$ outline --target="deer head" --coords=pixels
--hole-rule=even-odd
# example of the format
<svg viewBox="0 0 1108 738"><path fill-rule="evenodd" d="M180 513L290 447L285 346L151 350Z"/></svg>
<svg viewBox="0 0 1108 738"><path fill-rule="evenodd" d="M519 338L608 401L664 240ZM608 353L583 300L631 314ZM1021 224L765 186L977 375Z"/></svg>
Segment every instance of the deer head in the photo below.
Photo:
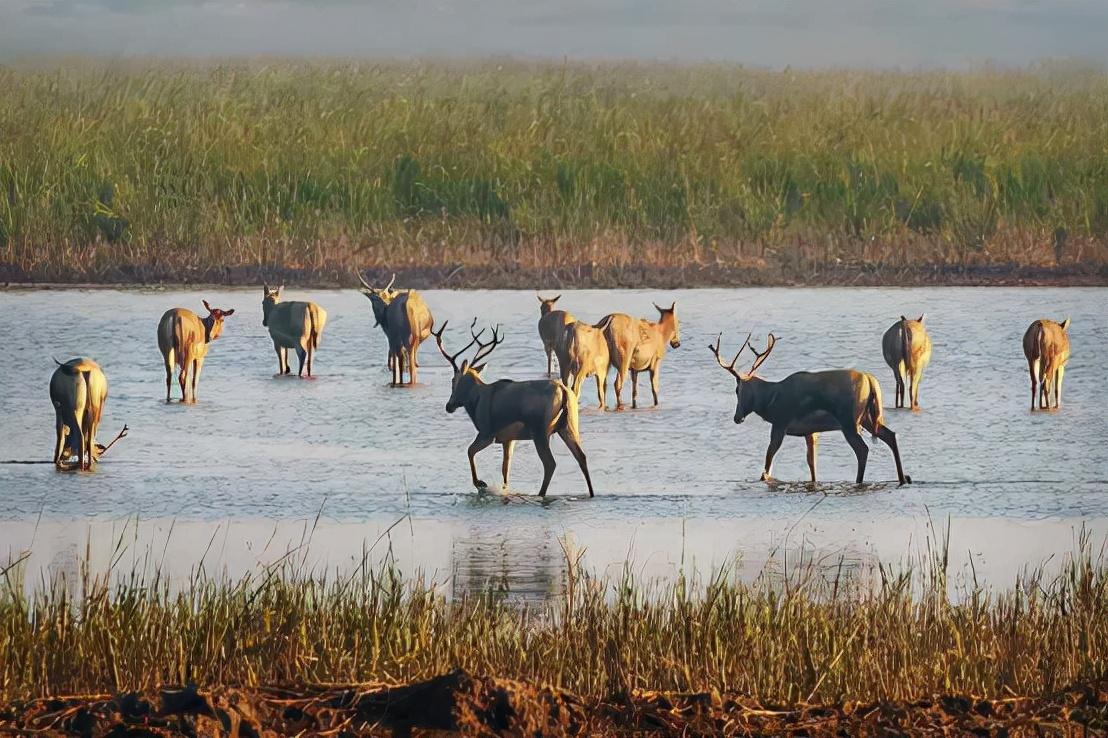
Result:
<svg viewBox="0 0 1108 738"><path fill-rule="evenodd" d="M224 310L217 308L212 308L206 300L201 300L206 310L207 308L209 315L203 321L209 342L217 339L220 335L222 330L224 317L225 318L235 313L235 309Z"/></svg>
<svg viewBox="0 0 1108 738"><path fill-rule="evenodd" d="M541 315L545 315L554 310L555 303L560 299L561 295L558 295L552 298L544 298L540 295L536 295L540 304L540 311Z"/></svg>
<svg viewBox="0 0 1108 738"><path fill-rule="evenodd" d="M460 407L465 406L475 386L483 384L480 374L485 367L484 361L504 339L499 333L499 326L494 327L491 342L482 342L481 337L485 331L474 333L477 320L475 317L470 327L471 341L458 352L451 354L445 348L441 338L449 321L444 321L438 332L432 331L440 351L453 368L452 393L446 405L446 412L453 413ZM475 344L479 347L471 360L463 360L459 365L458 358Z"/></svg>
<svg viewBox="0 0 1108 738"><path fill-rule="evenodd" d="M660 316L659 323L670 331L669 345L675 349L680 347L680 332L679 321L675 312L675 302L673 302L669 308L665 308L653 303Z"/></svg>
<svg viewBox="0 0 1108 738"><path fill-rule="evenodd" d="M357 275L363 286L361 293L370 300L375 318L375 326L385 325L385 313L389 304L400 293L392 289L396 277L395 272L386 286L379 289L372 287L361 274Z"/></svg>
<svg viewBox="0 0 1108 738"><path fill-rule="evenodd" d="M283 285L273 289L267 284L263 284L263 304L262 302L263 315L262 326L268 326L269 317L274 306L280 302Z"/></svg>
<svg viewBox="0 0 1108 738"><path fill-rule="evenodd" d="M710 345L709 349L715 356L718 364L732 375L736 381L736 409L734 420L736 424L742 423L749 414L755 410L757 401L757 393L751 385L752 380L758 380L755 373L768 357L775 345L776 339L772 333L768 334L767 347L763 352L759 353L750 345L751 333L729 364L724 364L720 354L721 332L714 346ZM735 365L740 355L748 346L755 355L755 359L748 372L743 372L736 369Z"/></svg>

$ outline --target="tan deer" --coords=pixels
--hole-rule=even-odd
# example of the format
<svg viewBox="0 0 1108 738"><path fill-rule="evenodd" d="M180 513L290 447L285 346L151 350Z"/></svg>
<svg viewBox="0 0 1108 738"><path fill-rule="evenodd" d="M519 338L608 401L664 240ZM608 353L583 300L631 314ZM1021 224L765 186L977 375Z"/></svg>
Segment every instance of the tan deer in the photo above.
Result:
<svg viewBox="0 0 1108 738"><path fill-rule="evenodd" d="M548 375L553 373L552 358L556 356L562 342L565 338L565 328L576 320L568 311L554 309L555 303L560 299L561 295L550 298L543 298L540 294L538 298L540 305L540 318L538 324L538 331L548 360L547 371Z"/></svg>
<svg viewBox="0 0 1108 738"><path fill-rule="evenodd" d="M421 295L413 289L399 291L391 290L396 275L383 290L375 290L365 280L361 280L365 288L362 292L371 300L377 324L382 325L389 345L388 363L392 374L392 386L402 386L405 367L408 371L410 384L416 384L417 356L420 345L430 334L433 323L433 316Z"/></svg>
<svg viewBox="0 0 1108 738"><path fill-rule="evenodd" d="M659 374L660 362L664 359L667 344L673 348L680 347L680 326L675 311L675 302L667 309L654 303L660 317L658 322L634 318L627 314L615 313L604 317L596 326L602 326L608 343L611 365L616 371L615 381L616 409L623 409L622 389L629 370L632 378L632 408L637 407L637 384L638 374L643 371L649 372L654 405L658 405Z"/></svg>
<svg viewBox="0 0 1108 738"><path fill-rule="evenodd" d="M290 373L287 351L291 348L295 350L299 360L298 376L303 377L306 367L308 378L312 377L313 361L327 318L327 312L316 303L299 301L281 302L283 287L273 288L263 285L263 326L267 327L279 360L279 375L286 375Z"/></svg>
<svg viewBox="0 0 1108 738"><path fill-rule="evenodd" d="M744 349L750 346L750 335L729 364L724 364L720 354L721 334L714 346L708 346L718 363L735 378L737 401L734 422L740 424L753 412L771 424L771 437L761 478L767 481L771 479L773 458L786 435L806 437L807 457L812 482L816 482L816 455L819 433L840 430L856 454L858 464L856 482L863 483L869 448L859 432L863 427L892 449L900 485L910 483L912 479L904 474L895 433L884 424L881 393L877 379L870 374L854 370L836 370L813 372L797 372L778 382L764 380L755 374L774 348L777 339L770 333L766 350L760 353L751 348L756 357L749 372L735 370L735 364Z"/></svg>
<svg viewBox="0 0 1108 738"><path fill-rule="evenodd" d="M183 307L168 310L159 321L157 335L159 348L163 357L166 376L166 403L171 401L172 377L174 366L179 367L178 381L181 389L182 402L196 402L196 387L210 343L222 335L223 319L235 313L234 309L224 310L212 307L203 299L203 304L209 315L202 319L195 313ZM191 384L191 398L187 388ZM188 380L191 373L191 383Z"/></svg>
<svg viewBox="0 0 1108 738"><path fill-rule="evenodd" d="M445 321L434 335L440 351L453 368L452 391L445 409L450 414L463 407L477 430L477 436L467 449L473 485L481 491L489 486L477 476L475 455L496 441L503 449L502 475L504 486L508 485L511 460L515 441L532 440L544 468L539 496L545 496L556 465L550 446L550 436L556 433L560 436L581 468L591 498L594 494L585 454L580 443L578 416L578 401L575 393L562 381L549 379L524 381L501 380L487 384L481 377L484 361L503 339L495 328L490 342L482 342L480 337L484 332L473 334L476 319L470 329L472 340L463 349L451 355L444 347L442 337L447 325ZM473 345L479 346L472 360L457 364L458 358Z"/></svg>
<svg viewBox="0 0 1108 738"><path fill-rule="evenodd" d="M909 398L912 410L919 410L919 387L923 372L931 358L932 347L931 340L924 325L924 314L914 321L903 316L883 334L882 344L884 359L894 373L896 388L895 407L902 409Z"/></svg>
<svg viewBox="0 0 1108 738"><path fill-rule="evenodd" d="M1052 395L1055 409L1059 407L1066 364L1070 356L1070 345L1068 332L1071 320L1067 318L1060 323L1047 319L1037 320L1030 325L1023 337L1023 347L1028 363L1031 380L1031 411L1036 410L1036 398L1040 409L1049 409Z"/></svg>
<svg viewBox="0 0 1108 738"><path fill-rule="evenodd" d="M596 379L599 408L606 409L606 385L609 366L609 347L603 330L607 324L602 322L599 328L579 321L574 321L565 327L565 337L560 341L557 353L562 382L573 389L574 393L580 396L584 380L592 374Z"/></svg>
<svg viewBox="0 0 1108 738"><path fill-rule="evenodd" d="M95 442L108 392L107 380L98 364L90 358L75 358L63 363L59 362L50 380L50 397L56 413L56 442L53 460L56 468L65 470L78 469L90 470L103 448ZM77 464L71 466L68 462L70 455L77 455Z"/></svg>

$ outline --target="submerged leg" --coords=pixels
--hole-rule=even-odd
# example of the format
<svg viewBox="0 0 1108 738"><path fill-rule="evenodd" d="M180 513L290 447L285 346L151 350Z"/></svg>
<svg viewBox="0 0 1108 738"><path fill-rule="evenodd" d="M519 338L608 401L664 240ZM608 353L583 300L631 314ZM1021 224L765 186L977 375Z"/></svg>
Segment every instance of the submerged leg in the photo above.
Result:
<svg viewBox="0 0 1108 738"><path fill-rule="evenodd" d="M534 438L534 444L537 452L543 465L543 481L539 492L539 496L545 496L556 465L556 463L550 448L549 439L545 434L541 428L538 432L533 434Z"/></svg>
<svg viewBox="0 0 1108 738"><path fill-rule="evenodd" d="M857 431L853 425L844 425L842 429L844 436L856 454L858 466L857 468L856 483L861 484L863 483L869 450L867 444Z"/></svg>
<svg viewBox="0 0 1108 738"><path fill-rule="evenodd" d="M896 467L899 485L903 485L907 483L911 484L911 478L904 473L895 432L885 426L879 426L875 435L882 441L892 450Z"/></svg>
<svg viewBox="0 0 1108 738"><path fill-rule="evenodd" d="M493 438L484 436L478 435L468 448L468 455L473 485L478 489L487 489L488 485L483 481L478 478L475 463L475 458L476 454L488 447L493 442Z"/></svg>
<svg viewBox="0 0 1108 738"><path fill-rule="evenodd" d="M56 414L56 442L54 456L53 460L56 468L62 468L62 459L65 443L67 425L60 414Z"/></svg>
<svg viewBox="0 0 1108 738"><path fill-rule="evenodd" d="M1036 408L1036 402L1038 394L1037 382L1038 374L1038 360L1029 362L1029 369L1031 384L1031 409L1033 412Z"/></svg>
<svg viewBox="0 0 1108 738"><path fill-rule="evenodd" d="M166 401L168 404L171 400L172 375L175 362L175 356L173 350L170 350L164 357L166 380Z"/></svg>
<svg viewBox="0 0 1108 738"><path fill-rule="evenodd" d="M298 377L303 377L308 351L302 346L296 346L296 352L298 359Z"/></svg>
<svg viewBox="0 0 1108 738"><path fill-rule="evenodd" d="M771 430L771 437L769 446L766 455L764 469L761 478L762 482L771 479L772 465L774 457L781 445L784 439L786 426L782 425L780 426L774 426Z"/></svg>
<svg viewBox="0 0 1108 738"><path fill-rule="evenodd" d="M504 488L507 489L509 484L509 478L510 466L514 449L515 441L509 440L501 443L503 452L502 469L502 475Z"/></svg>
<svg viewBox="0 0 1108 738"><path fill-rule="evenodd" d="M806 436L807 454L807 462L810 470L811 482L816 484L817 478L816 464L817 462L818 434L813 433Z"/></svg>
<svg viewBox="0 0 1108 738"><path fill-rule="evenodd" d="M569 433L568 429L564 428L558 432L573 456L578 463L585 478L590 498L594 496L594 491L587 465L587 459L578 439Z"/></svg>

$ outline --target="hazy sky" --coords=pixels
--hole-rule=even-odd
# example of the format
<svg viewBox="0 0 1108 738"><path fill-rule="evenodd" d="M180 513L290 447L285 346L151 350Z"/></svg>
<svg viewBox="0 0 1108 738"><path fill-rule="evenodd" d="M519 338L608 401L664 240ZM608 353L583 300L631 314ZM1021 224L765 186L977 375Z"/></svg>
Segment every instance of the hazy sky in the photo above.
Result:
<svg viewBox="0 0 1108 738"><path fill-rule="evenodd" d="M961 66L986 61L1020 65L1043 58L1075 57L1108 62L1108 0L341 0L0 0L0 56L58 52L79 53L192 55L279 54L355 55L502 54L556 57L726 60L768 66Z"/></svg>

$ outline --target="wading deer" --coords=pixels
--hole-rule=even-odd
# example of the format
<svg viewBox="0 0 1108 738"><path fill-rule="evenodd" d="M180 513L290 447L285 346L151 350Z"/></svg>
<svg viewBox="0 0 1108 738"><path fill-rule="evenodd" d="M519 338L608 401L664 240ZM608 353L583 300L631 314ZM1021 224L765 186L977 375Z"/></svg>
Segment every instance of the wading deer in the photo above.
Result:
<svg viewBox="0 0 1108 738"><path fill-rule="evenodd" d="M263 326L267 327L279 360L279 376L291 373L286 350L291 348L295 350L299 360L298 376L303 377L306 366L308 378L312 376L313 361L327 318L327 311L313 302L281 302L283 287L273 288L263 285Z"/></svg>
<svg viewBox="0 0 1108 738"><path fill-rule="evenodd" d="M1030 325L1023 337L1023 347L1028 363L1031 380L1031 410L1035 411L1037 398L1040 409L1049 409L1052 394L1055 409L1059 407L1066 364L1070 356L1070 346L1068 334L1071 319L1067 318L1060 323L1047 319L1037 320Z"/></svg>
<svg viewBox="0 0 1108 738"><path fill-rule="evenodd" d="M595 325L603 328L608 344L610 356L610 364L616 371L615 379L616 409L623 409L622 390L628 371L632 374L632 408L637 407L637 375L643 371L649 371L654 404L658 405L659 372L660 364L666 353L666 344L677 349L680 345L680 332L674 302L669 309L653 304L660 316L658 322L634 318L626 314L616 313L606 316Z"/></svg>
<svg viewBox="0 0 1108 738"><path fill-rule="evenodd" d="M562 382L573 389L574 393L580 396L584 380L590 375L594 375L596 379L599 406L600 410L606 408L606 383L609 366L609 348L604 332L605 322L598 328L576 320L565 327L565 338L559 342L560 346L557 353Z"/></svg>
<svg viewBox="0 0 1108 738"><path fill-rule="evenodd" d="M816 482L816 455L819 433L840 430L854 451L858 462L856 483L863 483L869 448L859 432L864 428L889 446L893 453L899 484L911 483L911 478L904 474L895 433L884 424L881 393L877 379L870 374L854 370L836 370L813 372L797 372L778 382L764 380L755 374L774 348L777 339L770 333L766 350L760 353L751 348L756 358L747 373L734 369L739 356L750 344L750 335L730 364L724 364L720 354L721 334L714 346L708 346L718 363L735 378L737 400L734 423L741 424L752 411L771 424L771 437L761 478L771 480L773 458L786 435L806 437L807 457L812 482Z"/></svg>
<svg viewBox="0 0 1108 738"><path fill-rule="evenodd" d="M393 280L382 290L375 290L362 279L365 288L363 292L371 301L377 323L384 329L389 345L388 364L392 374L392 385L397 386L403 385L403 374L406 366L408 371L410 384L416 384L417 355L420 344L429 336L433 325L433 317L422 296L415 290L392 291L391 287L396 278L393 274Z"/></svg>
<svg viewBox="0 0 1108 738"><path fill-rule="evenodd" d="M209 315L202 319L193 312L184 308L169 309L159 321L157 336L159 348L163 357L166 376L166 403L171 401L172 374L175 364L179 369L179 382L183 402L196 402L196 387L210 343L220 337L224 318L233 314L235 309L223 310L211 307L205 299L203 304ZM187 389L191 371L191 398Z"/></svg>
<svg viewBox="0 0 1108 738"><path fill-rule="evenodd" d="M561 361L558 351L565 338L565 328L576 320L569 312L562 310L555 310L554 305L560 299L561 295L550 298L544 298L540 295L538 299L540 303L540 317L538 325L538 329L548 361L547 374L553 374L552 357L558 354Z"/></svg>
<svg viewBox="0 0 1108 738"><path fill-rule="evenodd" d="M903 408L908 399L912 410L919 410L919 386L924 370L930 361L932 348L931 340L923 324L924 314L916 320L911 320L902 315L883 335L882 343L884 359L894 373L896 388L895 407Z"/></svg>
<svg viewBox="0 0 1108 738"><path fill-rule="evenodd" d="M555 433L560 436L578 463L585 478L590 498L594 494L585 454L581 446L578 419L578 401L575 393L562 381L549 379L524 381L501 380L487 384L481 377L485 359L503 341L496 328L490 342L482 342L480 336L484 333L473 334L476 319L470 329L472 340L463 349L451 355L444 347L442 339L447 321L433 334L440 351L453 368L452 391L445 408L449 414L461 407L465 409L477 431L477 436L467 449L473 484L479 491L489 486L478 478L475 463L475 455L496 441L503 449L502 477L506 488L509 481L509 471L515 441L532 440L545 470L539 496L545 496L556 465L550 446L549 437ZM473 345L479 346L472 360L457 364L458 358Z"/></svg>
<svg viewBox="0 0 1108 738"><path fill-rule="evenodd" d="M96 362L87 358L76 358L64 363L55 361L58 365L50 380L50 397L56 413L56 441L53 461L57 469L91 469L100 451L95 441L108 391L107 379ZM77 455L77 466L72 466L67 463L70 455Z"/></svg>

